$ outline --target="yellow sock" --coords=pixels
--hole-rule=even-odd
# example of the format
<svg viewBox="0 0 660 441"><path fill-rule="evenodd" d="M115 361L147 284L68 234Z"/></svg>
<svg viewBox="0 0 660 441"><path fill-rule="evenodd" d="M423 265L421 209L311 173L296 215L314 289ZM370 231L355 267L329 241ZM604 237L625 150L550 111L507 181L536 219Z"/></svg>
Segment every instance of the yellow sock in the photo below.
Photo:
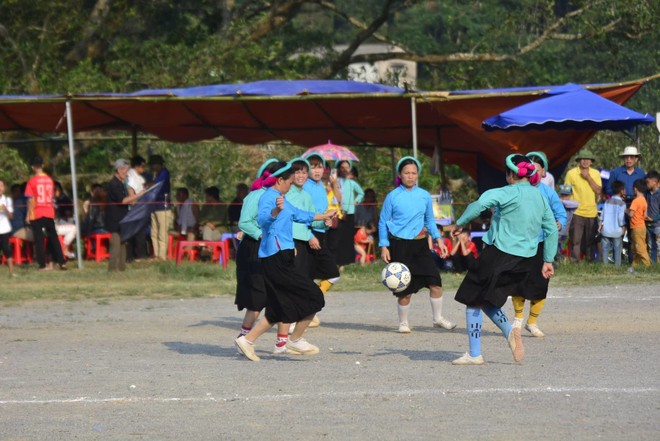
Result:
<svg viewBox="0 0 660 441"><path fill-rule="evenodd" d="M325 294L330 290L333 285L333 283L328 280L321 280L318 285L322 292Z"/></svg>
<svg viewBox="0 0 660 441"><path fill-rule="evenodd" d="M525 300L524 297L516 296L512 296L512 303L514 307L515 317L517 319L523 319L524 317L523 312Z"/></svg>
<svg viewBox="0 0 660 441"><path fill-rule="evenodd" d="M539 316L544 306L545 298L540 300L534 300L530 302L530 314L527 323L531 325L536 324L538 316Z"/></svg>

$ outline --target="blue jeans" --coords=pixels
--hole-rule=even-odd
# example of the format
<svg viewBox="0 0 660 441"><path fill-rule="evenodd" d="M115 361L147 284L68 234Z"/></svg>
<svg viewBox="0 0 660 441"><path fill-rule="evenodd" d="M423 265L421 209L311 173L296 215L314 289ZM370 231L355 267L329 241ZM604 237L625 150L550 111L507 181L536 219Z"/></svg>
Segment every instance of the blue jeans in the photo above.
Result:
<svg viewBox="0 0 660 441"><path fill-rule="evenodd" d="M601 242L602 252L602 260L604 264L608 264L608 260L610 249L612 249L614 262L616 266L621 266L621 261L623 242L622 237L609 238L609 237L602 236Z"/></svg>
<svg viewBox="0 0 660 441"><path fill-rule="evenodd" d="M660 251L660 227L649 227L647 237L648 242L650 258L654 263L658 262L658 254Z"/></svg>

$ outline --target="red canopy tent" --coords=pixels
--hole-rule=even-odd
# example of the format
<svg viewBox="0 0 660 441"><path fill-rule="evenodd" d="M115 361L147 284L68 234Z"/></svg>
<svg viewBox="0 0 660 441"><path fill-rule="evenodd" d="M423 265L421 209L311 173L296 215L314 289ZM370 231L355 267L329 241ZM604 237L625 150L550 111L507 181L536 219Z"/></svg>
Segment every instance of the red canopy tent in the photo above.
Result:
<svg viewBox="0 0 660 441"><path fill-rule="evenodd" d="M80 132L118 130L147 132L167 141L189 142L222 137L237 143L256 144L277 140L285 140L298 145L310 147L331 139L338 144L349 146L375 146L410 147L430 155L435 151L441 152L441 162L459 165L486 188L494 175L503 173L503 159L513 151L544 150L551 164L563 164L594 135L593 131L561 130L514 132L486 132L480 124L488 117L537 99L553 86L446 92L411 92L392 87L347 81L262 81L245 84L206 86L184 89L147 90L126 94L109 93L32 96L0 96L0 131L26 131L46 133L68 133L72 173L75 177L75 159L73 153L73 135ZM652 77L624 83L588 85L584 87L619 104L626 102Z"/></svg>

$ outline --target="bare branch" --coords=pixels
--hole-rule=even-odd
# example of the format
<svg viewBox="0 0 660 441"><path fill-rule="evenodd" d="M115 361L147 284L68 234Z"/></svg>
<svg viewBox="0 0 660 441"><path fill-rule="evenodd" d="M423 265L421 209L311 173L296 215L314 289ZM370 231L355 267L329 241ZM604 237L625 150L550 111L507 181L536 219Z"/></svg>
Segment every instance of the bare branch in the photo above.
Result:
<svg viewBox="0 0 660 441"><path fill-rule="evenodd" d="M373 35L379 27L380 28L384 22L385 23L396 4L396 0L387 0L384 5L380 13L366 28L359 32L353 40L348 46L328 68L321 71L319 76L323 78L332 77L347 66L351 61L353 54L362 43Z"/></svg>
<svg viewBox="0 0 660 441"><path fill-rule="evenodd" d="M340 9L332 2L324 0L318 0L317 3L322 7L330 11L334 14L343 18L349 23L358 29L365 30L368 28L368 24L356 18L349 15ZM386 37L378 32L374 32L372 35L373 38L377 40L388 44L395 45L404 49L405 49L401 44Z"/></svg>
<svg viewBox="0 0 660 441"><path fill-rule="evenodd" d="M68 63L75 64L84 59L87 55L92 44L92 41L100 28L104 23L108 16L110 11L110 0L97 0L93 8L82 37L74 46L65 58Z"/></svg>
<svg viewBox="0 0 660 441"><path fill-rule="evenodd" d="M269 13L259 21L248 38L251 41L256 41L264 37L273 31L287 24L296 14L302 5L309 2L308 0L287 0L285 1L275 1L271 6Z"/></svg>
<svg viewBox="0 0 660 441"><path fill-rule="evenodd" d="M373 63L379 61L395 59L434 64L449 62L464 62L468 61L489 62L498 62L516 59L518 57L537 49L548 40L578 40L588 38L595 33L581 34L568 34L555 32L559 29L569 20L584 13L589 9L602 2L596 1L587 4L581 8L571 12L561 17L545 29L544 32L532 41L515 52L507 54L489 53L479 53L469 52L446 54L434 54L422 55L411 53L393 53L371 54L360 55L351 57L349 63L358 62L362 62ZM611 22L599 29L600 32L610 32L614 30L620 22L620 20L616 20Z"/></svg>

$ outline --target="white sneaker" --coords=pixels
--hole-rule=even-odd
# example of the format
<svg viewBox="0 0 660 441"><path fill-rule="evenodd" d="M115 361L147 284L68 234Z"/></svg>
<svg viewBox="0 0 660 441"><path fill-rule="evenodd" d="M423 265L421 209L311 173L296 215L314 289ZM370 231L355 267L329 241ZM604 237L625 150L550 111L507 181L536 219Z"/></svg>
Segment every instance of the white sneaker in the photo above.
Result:
<svg viewBox="0 0 660 441"><path fill-rule="evenodd" d="M235 345L239 352L247 358L252 361L260 361L260 358L256 354L254 348L254 344L248 341L245 336L241 336L235 340Z"/></svg>
<svg viewBox="0 0 660 441"><path fill-rule="evenodd" d="M523 319L517 318L513 318L515 319L511 322L511 326L514 328L522 328Z"/></svg>
<svg viewBox="0 0 660 441"><path fill-rule="evenodd" d="M526 324L525 329L531 333L534 337L542 338L546 336L545 335L539 328L536 324L528 324L530 323Z"/></svg>
<svg viewBox="0 0 660 441"><path fill-rule="evenodd" d="M475 357L470 356L470 354L466 352L464 355L459 358L452 361L452 365L482 365L485 363L484 359L482 355Z"/></svg>
<svg viewBox="0 0 660 441"><path fill-rule="evenodd" d="M456 328L456 323L454 323L448 320L441 316L440 320L436 321L433 322L433 327L447 329L445 330L450 330L450 331Z"/></svg>
<svg viewBox="0 0 660 441"><path fill-rule="evenodd" d="M402 323L400 323L398 330L399 334L400 333L406 334L411 333L411 329L406 321Z"/></svg>
<svg viewBox="0 0 660 441"><path fill-rule="evenodd" d="M304 338L301 338L296 341L290 340L286 343L286 348L292 351L297 354L304 355L313 355L319 353L319 348L307 342Z"/></svg>
<svg viewBox="0 0 660 441"><path fill-rule="evenodd" d="M521 362L524 357L524 348L522 342L521 333L521 329L513 326L507 338L508 343L511 350L515 362Z"/></svg>
<svg viewBox="0 0 660 441"><path fill-rule="evenodd" d="M295 352L287 348L286 345L282 346L279 346L275 345L274 347L273 354L278 355L284 354L289 355L301 355L297 352Z"/></svg>
<svg viewBox="0 0 660 441"><path fill-rule="evenodd" d="M314 328L319 327L321 322L317 315L314 315L314 316L309 325L308 324L308 328Z"/></svg>

